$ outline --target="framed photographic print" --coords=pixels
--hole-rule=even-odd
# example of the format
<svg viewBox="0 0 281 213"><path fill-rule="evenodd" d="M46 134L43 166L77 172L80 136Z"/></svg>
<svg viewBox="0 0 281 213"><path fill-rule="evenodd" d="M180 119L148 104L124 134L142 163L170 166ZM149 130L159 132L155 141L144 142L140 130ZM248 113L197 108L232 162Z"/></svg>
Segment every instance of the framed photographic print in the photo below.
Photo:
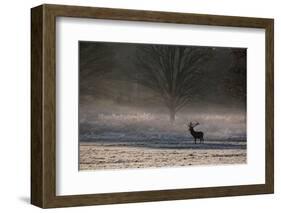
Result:
<svg viewBox="0 0 281 213"><path fill-rule="evenodd" d="M44 208L170 200L274 193L274 87L273 83L274 55L274 19L225 16L100 8L45 4L31 9L31 61L32 105L31 178L31 204Z"/></svg>

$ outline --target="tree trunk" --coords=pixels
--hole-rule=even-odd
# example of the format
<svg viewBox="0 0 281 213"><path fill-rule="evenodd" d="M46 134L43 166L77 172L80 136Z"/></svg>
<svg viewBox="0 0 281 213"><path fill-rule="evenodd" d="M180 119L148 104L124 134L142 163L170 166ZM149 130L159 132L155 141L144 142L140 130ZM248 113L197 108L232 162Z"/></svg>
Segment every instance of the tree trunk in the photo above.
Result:
<svg viewBox="0 0 281 213"><path fill-rule="evenodd" d="M171 123L173 124L175 120L175 114L176 116L175 109L174 108L170 108L169 110L169 114L170 122Z"/></svg>

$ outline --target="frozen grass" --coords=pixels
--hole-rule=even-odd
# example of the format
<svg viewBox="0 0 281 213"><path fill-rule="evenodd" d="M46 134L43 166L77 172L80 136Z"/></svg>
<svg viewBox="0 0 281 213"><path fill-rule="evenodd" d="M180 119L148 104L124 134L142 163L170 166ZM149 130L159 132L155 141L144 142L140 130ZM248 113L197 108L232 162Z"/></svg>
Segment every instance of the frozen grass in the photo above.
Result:
<svg viewBox="0 0 281 213"><path fill-rule="evenodd" d="M223 149L219 148L209 149L205 149L202 145L198 145L199 149L182 149L160 148L154 149L145 147L125 146L115 144L99 143L80 143L80 162L79 166L80 170L120 169L129 168L138 168L161 167L175 167L184 166L207 165L245 164L246 162L246 149ZM218 142L215 144L219 144L223 146L223 142Z"/></svg>

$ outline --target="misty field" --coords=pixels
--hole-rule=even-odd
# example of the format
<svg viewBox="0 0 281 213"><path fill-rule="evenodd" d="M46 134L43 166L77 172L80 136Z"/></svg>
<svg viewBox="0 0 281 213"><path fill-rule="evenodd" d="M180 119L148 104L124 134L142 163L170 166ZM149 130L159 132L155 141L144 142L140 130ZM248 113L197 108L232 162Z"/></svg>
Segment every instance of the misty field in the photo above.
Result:
<svg viewBox="0 0 281 213"><path fill-rule="evenodd" d="M221 107L217 110L215 107L207 109L188 108L184 111L177 113L175 121L171 124L169 121L169 116L165 109L160 107L147 109L139 103L138 106L116 104L114 101L104 100L94 100L88 97L80 107L80 111L79 118L80 122L79 137L79 142L93 142L97 141L110 142L134 142L143 141L147 143L151 141L161 141L161 143L170 143L175 142L190 141L193 139L188 130L187 125L189 121L198 121L200 124L196 129L204 132L205 137L207 141L246 141L246 111L232 110L228 108L225 109Z"/></svg>
<svg viewBox="0 0 281 213"><path fill-rule="evenodd" d="M138 108L119 106L103 103L101 104L108 107L99 108L99 103L95 103L94 106L88 105L83 110L86 114L81 114L80 145L80 160L79 166L80 170L111 169L136 168L163 167L171 167L201 165L212 165L241 164L246 163L247 159L246 154L246 119L241 113L237 112L228 113L221 111L220 113L213 111L204 114L195 112L194 110L190 113L186 112L177 114L174 124L168 122L167 114L159 112L148 113ZM194 143L193 138L186 125L189 120L195 120L200 122L199 126L194 128L204 132L205 143ZM113 108L116 113L111 113ZM94 110L95 108L99 113Z"/></svg>

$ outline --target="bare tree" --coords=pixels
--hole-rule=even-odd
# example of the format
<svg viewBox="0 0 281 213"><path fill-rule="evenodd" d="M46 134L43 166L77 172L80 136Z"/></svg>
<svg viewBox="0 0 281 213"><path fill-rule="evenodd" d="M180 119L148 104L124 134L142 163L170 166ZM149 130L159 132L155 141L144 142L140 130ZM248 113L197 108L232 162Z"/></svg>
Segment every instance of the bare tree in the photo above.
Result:
<svg viewBox="0 0 281 213"><path fill-rule="evenodd" d="M200 84L200 77L202 69L206 67L206 63L211 54L211 48L178 46L158 45L146 45L139 48L137 56L137 66L140 71L135 77L138 83L154 91L162 100L169 111L170 122L173 123L175 120L176 113L184 107L190 101L192 97L196 95L196 90L195 92L196 85Z"/></svg>
<svg viewBox="0 0 281 213"><path fill-rule="evenodd" d="M229 96L233 98L235 102L243 103L246 104L246 92L247 84L246 71L247 67L246 62L246 49L237 48L233 48L231 51L232 61L227 75L223 76L225 77L224 82L225 80L225 89Z"/></svg>
<svg viewBox="0 0 281 213"><path fill-rule="evenodd" d="M105 93L108 88L99 82L105 78L105 76L112 72L114 66L113 57L114 59L114 54L111 48L103 43L99 43L79 42L79 68L80 88L80 92L87 92L91 94L93 93L97 95Z"/></svg>

